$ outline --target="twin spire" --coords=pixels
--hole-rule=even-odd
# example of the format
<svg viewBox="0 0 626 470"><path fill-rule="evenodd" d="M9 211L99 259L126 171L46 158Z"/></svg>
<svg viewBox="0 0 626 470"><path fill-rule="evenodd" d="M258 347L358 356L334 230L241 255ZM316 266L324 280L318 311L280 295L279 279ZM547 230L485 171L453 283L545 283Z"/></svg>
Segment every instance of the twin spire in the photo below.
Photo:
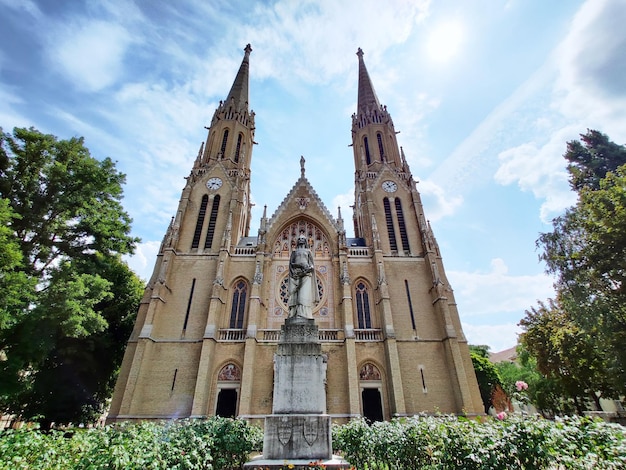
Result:
<svg viewBox="0 0 626 470"><path fill-rule="evenodd" d="M248 43L244 49L245 54L233 84L225 102L227 106L232 103L235 110L242 110L242 107L247 107L249 96L248 88L249 80L249 57L252 50L251 45ZM381 106L373 86L372 82L365 65L363 58L364 53L362 49L358 47L357 55L359 61L357 115L365 112L368 110L380 109Z"/></svg>

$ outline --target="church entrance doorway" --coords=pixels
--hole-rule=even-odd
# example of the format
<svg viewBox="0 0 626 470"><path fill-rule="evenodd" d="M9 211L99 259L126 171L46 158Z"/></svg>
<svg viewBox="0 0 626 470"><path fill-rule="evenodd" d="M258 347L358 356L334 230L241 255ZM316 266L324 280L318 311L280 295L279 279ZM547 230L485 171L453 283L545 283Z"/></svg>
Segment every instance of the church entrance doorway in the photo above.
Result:
<svg viewBox="0 0 626 470"><path fill-rule="evenodd" d="M216 412L217 416L232 418L236 417L237 403L237 389L231 388L223 388L219 390L217 401Z"/></svg>
<svg viewBox="0 0 626 470"><path fill-rule="evenodd" d="M383 421L382 397L378 388L364 388L362 391L362 396L363 416L368 422Z"/></svg>

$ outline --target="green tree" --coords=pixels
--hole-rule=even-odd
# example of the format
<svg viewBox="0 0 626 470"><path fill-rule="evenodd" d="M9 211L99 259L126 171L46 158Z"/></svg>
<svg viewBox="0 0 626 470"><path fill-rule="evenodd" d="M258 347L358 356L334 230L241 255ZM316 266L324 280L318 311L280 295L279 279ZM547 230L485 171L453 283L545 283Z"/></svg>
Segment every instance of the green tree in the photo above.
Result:
<svg viewBox="0 0 626 470"><path fill-rule="evenodd" d="M483 345L470 345L470 355L476 375L482 400L486 414L493 404L492 399L494 392L498 386L502 387L502 382L498 371L494 364L488 359L489 353L489 346Z"/></svg>
<svg viewBox="0 0 626 470"><path fill-rule="evenodd" d="M98 160L90 156L82 138L61 140L33 129L15 129L13 134L0 133L0 196L10 209L8 220L9 235L19 248L21 262L18 272L37 286L32 295L26 290L21 298L21 308L8 314L0 331L0 346L4 359L0 364L0 407L26 419L37 419L45 425L52 421L59 423L90 420L101 411L104 401L110 393L141 294L140 281L121 260L121 255L132 252L137 239L130 236L130 218L124 211L121 204L124 175L118 172L110 159Z"/></svg>
<svg viewBox="0 0 626 470"><path fill-rule="evenodd" d="M550 300L548 304L540 303L538 308L532 308L520 323L525 331L520 338L522 345L535 357L538 370L546 377L554 382L553 387L560 391L564 398L563 411L567 410L567 399L571 400L580 415L586 408L585 402L593 401L600 410L599 395L612 396L614 392L611 381L606 375L605 367L607 358L606 353L598 341L597 336L581 328L570 316L567 310L561 307L559 302Z"/></svg>
<svg viewBox="0 0 626 470"><path fill-rule="evenodd" d="M598 131L588 129L587 134L581 134L581 140L574 140L567 143L567 150L563 157L569 162L567 169L570 174L570 185L574 191L579 192L584 188L588 188L594 190L599 188L601 179L605 177L608 172L613 172L620 166L626 164L626 148L611 141L608 136Z"/></svg>
<svg viewBox="0 0 626 470"><path fill-rule="evenodd" d="M521 344L517 345L517 358L516 362L503 361L495 364L503 384L503 388L508 395L515 398L520 395L516 385L517 381L523 381L528 385L528 389L523 391L530 403L541 413L547 417L573 412L573 403L563 398L564 394L556 380L548 378L538 370L536 358Z"/></svg>
<svg viewBox="0 0 626 470"><path fill-rule="evenodd" d="M564 393L565 401L573 399L577 410L581 411L583 397L599 405L597 395L614 398L626 394L626 352L623 347L626 335L626 211L626 147L610 141L607 136L597 131L590 130L577 141L568 142L564 157L569 163L570 185L578 194L578 202L553 221L553 231L540 235L536 245L543 250L539 258L546 262L547 271L556 276L556 298L529 310L521 324L526 330L521 341L536 359L538 369Z"/></svg>
<svg viewBox="0 0 626 470"><path fill-rule="evenodd" d="M22 271L23 263L22 255L19 244L9 225L16 215L9 206L9 201L3 198L0 201L0 331L8 328L14 324L28 305L34 292L34 282Z"/></svg>

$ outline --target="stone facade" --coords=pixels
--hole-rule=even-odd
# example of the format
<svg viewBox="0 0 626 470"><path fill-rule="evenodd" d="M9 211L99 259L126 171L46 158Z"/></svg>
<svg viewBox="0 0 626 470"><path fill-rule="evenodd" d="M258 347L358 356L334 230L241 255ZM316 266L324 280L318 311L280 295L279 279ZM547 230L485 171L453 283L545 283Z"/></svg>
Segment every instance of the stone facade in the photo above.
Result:
<svg viewBox="0 0 626 470"><path fill-rule="evenodd" d="M336 422L359 416L379 420L425 412L481 414L482 403L451 287L446 277L439 248L424 214L418 189L396 137L393 122L385 106L380 105L364 63L362 50L358 52L359 83L357 112L351 117L355 173L354 238L347 238L342 215L332 216L307 179L303 160L300 177L270 218L265 210L256 236L250 236L250 164L254 140L255 116L248 108L248 68L251 49L249 45L228 97L219 106L183 189L178 209L164 237L151 278L147 286L126 351L110 409L109 421L140 419L165 419L217 415L240 416L260 423L273 409L274 356L279 344L281 328L287 317L287 278L290 253L298 236L304 233L314 254L316 279L320 301L312 311L326 363L326 411Z"/></svg>

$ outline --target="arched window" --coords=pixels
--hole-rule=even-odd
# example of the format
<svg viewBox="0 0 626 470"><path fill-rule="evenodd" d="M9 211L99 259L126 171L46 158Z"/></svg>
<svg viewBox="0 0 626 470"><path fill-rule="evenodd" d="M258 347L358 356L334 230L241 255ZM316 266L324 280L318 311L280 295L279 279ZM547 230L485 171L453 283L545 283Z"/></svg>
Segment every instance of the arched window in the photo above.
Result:
<svg viewBox="0 0 626 470"><path fill-rule="evenodd" d="M366 135L364 138L364 145L366 161L367 165L370 165L371 163L371 156L369 148L368 139L368 138Z"/></svg>
<svg viewBox="0 0 626 470"><path fill-rule="evenodd" d="M381 162L384 161L384 150L382 138L382 134L381 133L377 133L377 139Z"/></svg>
<svg viewBox="0 0 626 470"><path fill-rule="evenodd" d="M200 209L197 220L196 227L194 233L192 244L192 248L198 248L203 225L206 213L206 210L208 202L208 195L204 195L202 198Z"/></svg>
<svg viewBox="0 0 626 470"><path fill-rule="evenodd" d="M398 222L399 227L402 246L405 253L407 255L410 251L407 232L401 202L400 198L395 198L395 205Z"/></svg>
<svg viewBox="0 0 626 470"><path fill-rule="evenodd" d="M247 285L245 281L239 280L235 285L233 289L233 294L230 318L229 328L234 329L243 329L247 296Z"/></svg>
<svg viewBox="0 0 626 470"><path fill-rule="evenodd" d="M385 197L383 200L385 214L389 240L390 246L391 251L396 252L398 251L395 230L392 217L390 204L389 199Z"/></svg>
<svg viewBox="0 0 626 470"><path fill-rule="evenodd" d="M228 139L229 131L228 129L225 129L223 135L223 137L220 152L221 150L222 157L224 156L227 144Z"/></svg>
<svg viewBox="0 0 626 470"><path fill-rule="evenodd" d="M238 136L236 147L235 155L234 160L235 162L239 162L240 151L242 142L243 134L240 133Z"/></svg>
<svg viewBox="0 0 626 470"><path fill-rule="evenodd" d="M372 328L369 297L367 285L364 282L360 281L356 284L355 294L357 315L357 327L360 329L368 329Z"/></svg>
<svg viewBox="0 0 626 470"><path fill-rule="evenodd" d="M215 195L212 206L208 227L204 248L206 249L210 249L212 245L215 229L218 212L220 201L220 195Z"/></svg>

